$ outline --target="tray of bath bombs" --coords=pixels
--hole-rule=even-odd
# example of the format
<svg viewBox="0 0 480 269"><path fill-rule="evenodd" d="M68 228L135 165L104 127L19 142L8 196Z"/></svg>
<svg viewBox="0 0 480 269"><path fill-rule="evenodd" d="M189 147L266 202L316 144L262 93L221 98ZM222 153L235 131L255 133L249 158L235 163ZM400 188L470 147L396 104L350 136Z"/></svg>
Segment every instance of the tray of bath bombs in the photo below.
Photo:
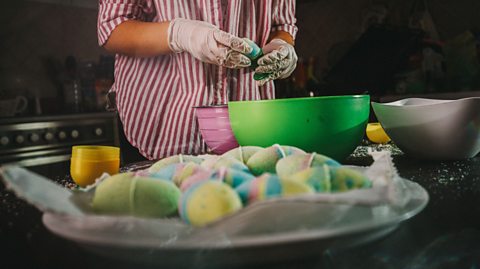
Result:
<svg viewBox="0 0 480 269"><path fill-rule="evenodd" d="M379 229L396 226L400 222L413 216L423 209L428 201L428 194L421 186L398 176L389 155L383 154L379 157L372 154L374 161L370 167L348 167L322 154L309 153L291 146L273 145L265 148L250 146L236 148L222 155L203 155L199 156L177 155L162 159L148 166L140 165L114 176L105 175L98 179L94 185L72 190L56 185L52 181L20 167L8 167L0 169L1 178L17 195L44 212L43 222L50 231L65 238L92 246L118 246L137 249L221 249L239 247L264 246L303 240L325 240L353 234L365 236Z"/></svg>
<svg viewBox="0 0 480 269"><path fill-rule="evenodd" d="M118 174L107 178L97 184L91 207L96 213L126 215L151 218L179 217L187 224L195 226L203 226L222 219L256 202L277 198L320 193L337 193L356 189L371 188L372 181L358 171L344 166L329 157L315 153L307 153L297 147L275 145L265 148L251 146L239 147L219 156L208 155L200 156L176 155L160 160L147 169Z"/></svg>

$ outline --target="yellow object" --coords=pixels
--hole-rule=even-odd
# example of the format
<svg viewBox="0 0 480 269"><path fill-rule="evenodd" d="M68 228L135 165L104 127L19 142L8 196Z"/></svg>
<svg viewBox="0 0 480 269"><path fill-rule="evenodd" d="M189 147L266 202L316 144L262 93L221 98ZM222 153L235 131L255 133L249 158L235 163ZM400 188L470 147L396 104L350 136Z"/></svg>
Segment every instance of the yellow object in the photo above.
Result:
<svg viewBox="0 0 480 269"><path fill-rule="evenodd" d="M282 196L289 196L301 194L310 193L314 193L314 191L310 186L305 183L300 181L290 180L281 180L283 189Z"/></svg>
<svg viewBox="0 0 480 269"><path fill-rule="evenodd" d="M83 187L93 184L95 180L104 173L112 175L119 173L120 159L120 150L118 147L102 146L72 146L72 153L70 171L71 176L75 183Z"/></svg>
<svg viewBox="0 0 480 269"><path fill-rule="evenodd" d="M242 204L239 196L232 188L225 183L211 180L207 180L196 187L192 187L191 191L184 194L182 198L182 207L185 209L180 209L181 216L190 223L195 226L202 226L219 219L225 216L233 213L242 208Z"/></svg>
<svg viewBox="0 0 480 269"><path fill-rule="evenodd" d="M380 123L368 123L366 130L366 134L368 138L371 142L376 143L382 144L387 143L391 140L390 138L382 127Z"/></svg>

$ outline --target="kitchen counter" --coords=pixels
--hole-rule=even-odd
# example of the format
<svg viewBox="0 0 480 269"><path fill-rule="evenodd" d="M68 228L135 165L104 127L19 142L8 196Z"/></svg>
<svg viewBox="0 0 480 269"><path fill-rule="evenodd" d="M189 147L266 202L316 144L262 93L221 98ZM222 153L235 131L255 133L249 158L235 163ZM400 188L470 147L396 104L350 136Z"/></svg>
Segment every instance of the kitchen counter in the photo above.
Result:
<svg viewBox="0 0 480 269"><path fill-rule="evenodd" d="M370 243L350 248L321 251L316 256L299 260L284 261L274 264L258 266L248 266L248 268L358 268L480 268L480 179L480 156L468 160L445 162L430 162L417 160L406 156L393 145L375 145L361 144L345 163L359 165L369 165L372 161L366 154L369 147L391 151L396 166L401 176L416 182L423 186L430 194L430 203L420 214L405 222L388 235ZM102 268L115 266L117 268L143 268L139 266L94 255L88 252L76 244L52 234L41 223L41 213L33 207L18 199L0 185L0 268ZM58 178L57 182L67 187L73 183L69 178ZM195 268L207 268L206 264L200 264Z"/></svg>

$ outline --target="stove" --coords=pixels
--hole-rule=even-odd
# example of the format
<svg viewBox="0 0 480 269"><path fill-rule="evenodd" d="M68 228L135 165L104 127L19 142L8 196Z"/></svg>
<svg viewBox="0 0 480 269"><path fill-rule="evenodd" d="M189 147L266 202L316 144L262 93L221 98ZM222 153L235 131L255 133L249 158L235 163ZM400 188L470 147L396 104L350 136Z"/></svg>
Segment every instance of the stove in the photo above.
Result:
<svg viewBox="0 0 480 269"><path fill-rule="evenodd" d="M71 155L71 148L75 145L103 145L118 146L117 122L115 113L89 113L87 114L77 114L57 116L51 116L24 118L18 118L0 119L0 165L11 164L23 166L35 172L51 178L58 176L64 176L69 173L69 162Z"/></svg>

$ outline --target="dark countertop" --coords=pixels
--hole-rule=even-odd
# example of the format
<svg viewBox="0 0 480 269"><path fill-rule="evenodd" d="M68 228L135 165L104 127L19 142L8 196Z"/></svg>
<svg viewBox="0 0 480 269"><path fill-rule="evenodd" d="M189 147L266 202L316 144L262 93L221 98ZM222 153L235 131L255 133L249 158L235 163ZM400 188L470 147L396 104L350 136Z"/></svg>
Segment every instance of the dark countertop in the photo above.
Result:
<svg viewBox="0 0 480 269"><path fill-rule="evenodd" d="M253 266L247 268L367 268L371 269L380 268L480 268L480 192L480 156L469 160L442 162L432 162L417 160L406 156L393 145L377 146L376 147L390 150L394 158L394 162L401 176L416 182L423 186L429 192L430 201L427 207L417 216L401 224L399 228L382 238L369 243L351 248L321 251L314 257L290 261L282 261L271 265ZM0 268L102 268L115 266L117 268L139 268L135 265L94 255L72 242L59 237L46 230L41 221L41 214L38 210L18 199L0 184ZM365 155L368 146L364 145L359 147L345 163L359 165L367 165L371 163L371 159ZM66 186L72 182L68 179L58 179L59 184Z"/></svg>

